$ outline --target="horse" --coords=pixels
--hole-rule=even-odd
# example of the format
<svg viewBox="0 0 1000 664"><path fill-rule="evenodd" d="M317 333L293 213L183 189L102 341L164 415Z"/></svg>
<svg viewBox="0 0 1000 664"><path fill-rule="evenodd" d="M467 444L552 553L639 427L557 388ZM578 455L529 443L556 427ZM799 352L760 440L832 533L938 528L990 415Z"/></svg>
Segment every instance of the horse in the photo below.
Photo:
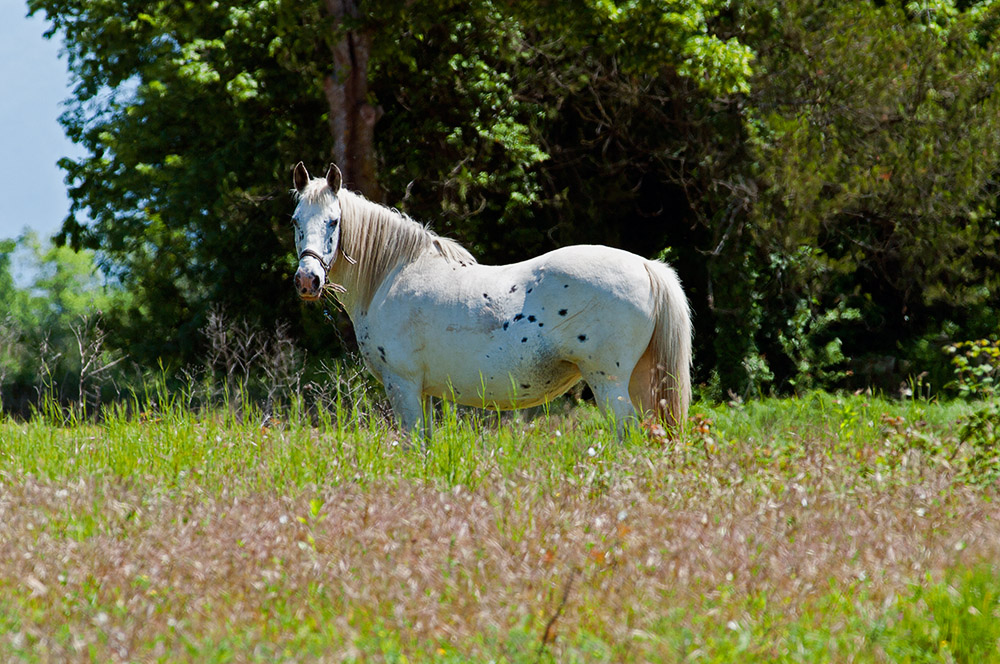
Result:
<svg viewBox="0 0 1000 664"><path fill-rule="evenodd" d="M294 228L298 267L293 280L299 298L311 302L333 292L351 320L365 365L384 387L394 414L405 434L430 435L432 398L446 398L463 405L503 410L543 405L584 379L605 415L613 417L618 428L652 414L672 429L683 426L691 396L690 378L692 330L689 306L675 271L665 263L602 245L567 246L515 264L482 265L456 241L442 237L400 212L371 201L342 187L342 172L332 163L324 178L312 178L301 161L293 168Z"/></svg>

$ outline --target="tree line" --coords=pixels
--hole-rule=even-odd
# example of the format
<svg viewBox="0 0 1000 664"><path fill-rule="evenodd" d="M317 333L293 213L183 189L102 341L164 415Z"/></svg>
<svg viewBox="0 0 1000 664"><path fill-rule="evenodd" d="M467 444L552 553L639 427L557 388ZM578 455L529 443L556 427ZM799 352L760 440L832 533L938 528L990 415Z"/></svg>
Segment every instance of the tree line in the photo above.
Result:
<svg viewBox="0 0 1000 664"><path fill-rule="evenodd" d="M989 0L868 1L778 0L464 0L286 0L193 2L28 0L29 12L43 12L65 47L76 87L61 123L86 156L63 160L73 205L56 242L92 252L101 269L127 293L104 313L109 345L148 365L180 366L206 351L203 330L213 310L269 328L280 320L313 356L337 355L352 344L336 307L300 305L289 283L294 268L289 169L300 158L317 170L335 159L345 173L346 185L397 208L466 244L482 262L513 262L568 243L603 243L670 261L678 270L695 311L696 375L706 395L720 398L823 387L897 387L900 379L926 372L939 388L949 379L944 343L998 334L998 173L1000 139L997 36L1000 2Z"/></svg>

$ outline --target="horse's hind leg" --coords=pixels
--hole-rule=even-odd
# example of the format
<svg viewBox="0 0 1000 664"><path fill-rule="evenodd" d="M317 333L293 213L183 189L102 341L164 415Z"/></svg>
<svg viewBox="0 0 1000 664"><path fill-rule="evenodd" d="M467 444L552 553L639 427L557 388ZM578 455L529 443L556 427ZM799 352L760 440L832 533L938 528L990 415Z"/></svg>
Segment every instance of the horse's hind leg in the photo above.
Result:
<svg viewBox="0 0 1000 664"><path fill-rule="evenodd" d="M632 403L639 414L643 418L657 411L657 404L653 403L652 390L652 380L654 365L654 358L651 344L639 359L632 371L628 386L628 390Z"/></svg>
<svg viewBox="0 0 1000 664"><path fill-rule="evenodd" d="M599 373L584 375L584 379L590 387L594 394L598 406L606 416L613 417L619 438L623 437L626 427L630 424L634 423L636 412L629 394L628 383L620 379Z"/></svg>
<svg viewBox="0 0 1000 664"><path fill-rule="evenodd" d="M422 437L426 440L432 436L434 427L434 416L435 410L433 397L427 396L422 398L422 417L421 421L422 427Z"/></svg>

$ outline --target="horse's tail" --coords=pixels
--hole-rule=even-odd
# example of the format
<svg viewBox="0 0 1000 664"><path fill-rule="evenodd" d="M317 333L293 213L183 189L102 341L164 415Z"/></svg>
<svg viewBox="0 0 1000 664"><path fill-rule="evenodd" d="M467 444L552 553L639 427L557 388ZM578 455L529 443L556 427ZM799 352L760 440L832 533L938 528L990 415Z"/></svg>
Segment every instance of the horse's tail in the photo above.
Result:
<svg viewBox="0 0 1000 664"><path fill-rule="evenodd" d="M691 398L692 328L690 309L679 279L674 269L659 261L647 261L646 266L653 288L655 325L650 344L651 357L650 384L650 401L654 411L667 425L683 427Z"/></svg>

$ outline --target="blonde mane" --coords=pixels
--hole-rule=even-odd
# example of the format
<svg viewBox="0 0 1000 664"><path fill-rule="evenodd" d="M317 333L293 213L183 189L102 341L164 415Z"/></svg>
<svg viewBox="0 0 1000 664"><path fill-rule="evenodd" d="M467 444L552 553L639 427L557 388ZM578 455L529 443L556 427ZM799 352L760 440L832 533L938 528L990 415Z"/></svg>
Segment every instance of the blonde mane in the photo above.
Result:
<svg viewBox="0 0 1000 664"><path fill-rule="evenodd" d="M368 200L361 195L342 188L337 194L341 209L340 249L357 263L352 265L341 256L331 269L331 275L343 280L348 289L348 297L365 308L368 304L385 277L395 268L401 264L413 261L426 252L432 251L449 261L473 264L477 261L467 250L454 240L442 237L399 211ZM325 180L317 178L312 181L300 195L302 199L316 201L332 193Z"/></svg>

